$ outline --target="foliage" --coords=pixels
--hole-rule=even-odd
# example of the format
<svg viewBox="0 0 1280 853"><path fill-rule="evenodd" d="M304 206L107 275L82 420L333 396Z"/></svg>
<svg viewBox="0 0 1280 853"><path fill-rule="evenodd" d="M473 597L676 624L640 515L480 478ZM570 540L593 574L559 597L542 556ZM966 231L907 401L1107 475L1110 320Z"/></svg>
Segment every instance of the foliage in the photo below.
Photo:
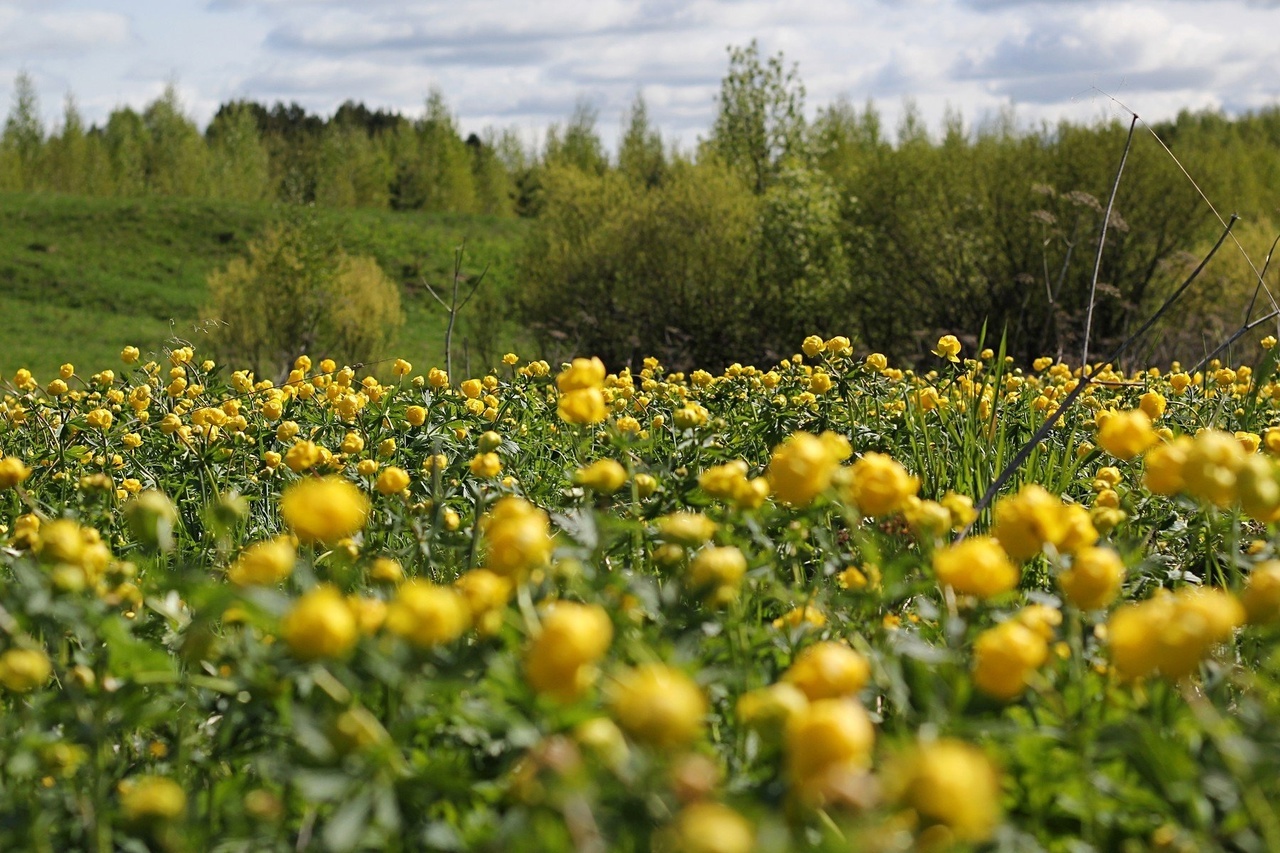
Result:
<svg viewBox="0 0 1280 853"><path fill-rule="evenodd" d="M1280 843L1277 720L1280 709L1279 415L1275 349L1198 375L1106 369L1018 471L1007 494L975 519L970 503L1083 374L1047 357L1027 371L945 335L928 368L910 374L880 355L852 357L847 338L806 337L803 356L760 367L674 374L653 358L633 374L582 358L562 371L515 357L463 381L397 361L385 379L302 357L284 385L212 361L180 342L91 374L69 363L48 383L14 373L0 411L0 574L5 586L0 662L0 847L18 850L694 849L710 835L720 850L1272 850ZM608 414L595 426L572 423L569 395L594 397Z"/></svg>
<svg viewBox="0 0 1280 853"><path fill-rule="evenodd" d="M100 199L50 194L0 195L0 341L0 372L27 366L41 377L52 376L63 361L104 363L128 342L153 350L174 335L206 342L207 329L200 321L209 297L206 276L247 252L247 242L284 214L276 204L176 199ZM406 322L400 333L398 350L412 358L443 358L444 315L421 286L423 278L438 287L450 279L455 248L465 241L476 272L486 267L492 342L486 352L501 354L522 340L522 330L505 322L514 281L514 256L526 229L518 220L370 210L318 211L326 226L339 232L349 254L375 257L384 271L401 285ZM464 313L463 353L478 359L477 342Z"/></svg>
<svg viewBox="0 0 1280 853"><path fill-rule="evenodd" d="M212 337L216 350L259 371L284 376L298 355L311 352L359 364L387 352L402 322L399 285L387 278L374 258L349 255L315 217L295 214L284 221L268 226L262 236L249 242L247 258L235 258L223 269L211 273L208 280L211 300L207 313L213 324Z"/></svg>

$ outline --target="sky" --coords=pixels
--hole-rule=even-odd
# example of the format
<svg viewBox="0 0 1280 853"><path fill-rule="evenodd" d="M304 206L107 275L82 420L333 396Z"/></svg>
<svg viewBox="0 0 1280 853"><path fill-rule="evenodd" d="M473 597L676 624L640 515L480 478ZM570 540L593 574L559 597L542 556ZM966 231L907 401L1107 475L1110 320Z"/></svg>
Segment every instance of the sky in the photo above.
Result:
<svg viewBox="0 0 1280 853"><path fill-rule="evenodd" d="M6 114L13 100L13 78L25 70L35 81L47 127L57 125L66 93L73 93L85 121L101 123L116 106L143 107L173 83L189 116L203 127L227 99L295 102L326 116L346 99L419 116L431 87L439 87L464 132L513 127L534 144L552 123L565 121L581 101L597 110L599 133L612 148L629 106L639 92L667 140L688 149L712 126L720 80L728 68L727 47L757 40L763 55L780 53L799 68L810 114L844 96L860 106L871 100L893 127L909 99L935 131L949 109L973 126L1009 111L1026 127L1059 120L1128 119L1130 108L1148 121L1172 117L1182 110L1220 109L1230 114L1274 104L1280 94L1280 0L632 0L28 0L0 0L0 101Z"/></svg>

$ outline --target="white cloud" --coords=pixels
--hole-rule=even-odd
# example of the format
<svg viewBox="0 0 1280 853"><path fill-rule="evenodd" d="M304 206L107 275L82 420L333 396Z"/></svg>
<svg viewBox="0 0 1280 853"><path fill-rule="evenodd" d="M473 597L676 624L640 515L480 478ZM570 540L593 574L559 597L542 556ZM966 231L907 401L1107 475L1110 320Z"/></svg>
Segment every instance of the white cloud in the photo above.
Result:
<svg viewBox="0 0 1280 853"><path fill-rule="evenodd" d="M0 99L17 69L32 72L47 110L55 113L64 91L74 90L90 120L101 120L115 103L142 106L173 78L196 117L205 122L221 101L233 98L294 101L326 114L347 98L417 114L430 87L438 85L468 131L494 123L535 131L567 116L581 97L598 107L600 131L611 141L636 91L644 91L658 125L689 143L712 123L719 80L727 68L726 46L758 38L764 56L780 50L800 66L811 111L845 94L857 104L874 98L891 127L908 95L935 127L946 107L958 108L971 123L1012 104L1026 121L1091 118L1115 106L1096 90L1111 92L1150 119L1211 105L1236 110L1276 103L1269 84L1279 70L1272 40L1280 28L1280 0L805 0L544 0L536 5L506 0L175 0L149 5L145 16L128 0L0 0Z"/></svg>

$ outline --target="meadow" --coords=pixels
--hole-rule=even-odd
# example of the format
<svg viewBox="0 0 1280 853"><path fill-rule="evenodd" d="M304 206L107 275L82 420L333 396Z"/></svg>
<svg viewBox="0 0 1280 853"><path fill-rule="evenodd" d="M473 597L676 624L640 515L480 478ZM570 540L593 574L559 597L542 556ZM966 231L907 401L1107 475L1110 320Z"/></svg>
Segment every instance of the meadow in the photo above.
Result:
<svg viewBox="0 0 1280 853"><path fill-rule="evenodd" d="M124 345L157 350L172 337L202 339L208 295L207 276L245 252L246 244L281 215L281 205L186 198L100 198L52 193L0 193L0 318L0 372L7 374L24 367L49 376L64 362L106 365L114 362ZM486 295L498 298L514 280L514 252L527 224L520 221L472 215L374 210L322 210L318 215L352 253L372 256L403 288L404 325L400 337L401 350L443 357L440 345L447 316L421 286L424 279L439 290L452 279L455 249L466 243L465 272L477 276L488 266ZM514 336L501 317L484 341L492 348L495 337L505 344Z"/></svg>
<svg viewBox="0 0 1280 853"><path fill-rule="evenodd" d="M1240 364L1083 372L1047 356L1020 368L995 344L968 347L946 334L915 370L854 350L847 338L809 336L776 365L678 373L649 358L632 373L587 358L554 365L512 352L472 376L392 358L361 371L304 356L281 385L217 363L179 339L151 352L126 345L110 363L6 374L0 438L4 549L0 550L0 848L29 850L685 850L1280 850L1275 720L1280 709L1279 427L1274 337ZM983 494L1053 413L1060 416L989 504Z"/></svg>

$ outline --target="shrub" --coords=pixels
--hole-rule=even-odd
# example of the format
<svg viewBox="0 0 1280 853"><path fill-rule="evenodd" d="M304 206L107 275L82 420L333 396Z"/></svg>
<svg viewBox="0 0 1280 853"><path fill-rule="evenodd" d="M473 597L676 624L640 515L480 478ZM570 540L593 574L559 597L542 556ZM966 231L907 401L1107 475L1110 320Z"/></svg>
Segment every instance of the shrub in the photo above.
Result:
<svg viewBox="0 0 1280 853"><path fill-rule="evenodd" d="M334 236L311 218L294 216L269 227L248 245L248 257L237 258L208 277L212 301L206 313L216 324L213 334L216 348L225 357L263 372L284 376L297 356L308 353L352 363L378 358L387 351L403 321L398 285L387 277L372 257L346 255Z"/></svg>

